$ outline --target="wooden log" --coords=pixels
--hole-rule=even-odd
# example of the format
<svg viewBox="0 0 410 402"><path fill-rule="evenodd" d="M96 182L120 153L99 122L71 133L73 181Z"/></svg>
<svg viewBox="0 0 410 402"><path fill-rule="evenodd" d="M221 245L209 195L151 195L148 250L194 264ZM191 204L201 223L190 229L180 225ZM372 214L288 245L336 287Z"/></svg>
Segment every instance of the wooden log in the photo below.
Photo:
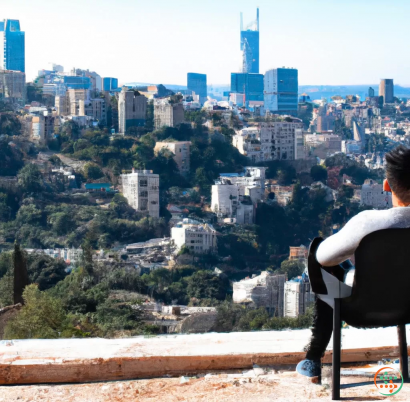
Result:
<svg viewBox="0 0 410 402"><path fill-rule="evenodd" d="M0 361L0 385L55 383L79 383L99 381L125 380L160 377L166 375L179 376L220 370L252 368L253 363L264 366L287 364L296 364L305 357L305 352L294 352L290 353L251 353L223 355L169 356L114 357L110 358L84 359L55 359L55 361L42 362L23 360L20 365L18 357L9 362ZM399 357L398 347L390 346L388 347L380 347L342 350L342 363L355 362L377 361L384 357ZM332 352L328 351L323 359L324 363L330 363L332 359Z"/></svg>

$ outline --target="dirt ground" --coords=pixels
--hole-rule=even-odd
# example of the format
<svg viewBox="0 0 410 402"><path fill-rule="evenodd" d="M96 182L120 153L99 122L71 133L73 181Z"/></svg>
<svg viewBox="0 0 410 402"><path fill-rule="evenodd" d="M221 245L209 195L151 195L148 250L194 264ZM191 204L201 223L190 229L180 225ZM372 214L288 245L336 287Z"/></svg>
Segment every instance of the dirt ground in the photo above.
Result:
<svg viewBox="0 0 410 402"><path fill-rule="evenodd" d="M241 402L250 401L254 402L271 401L300 401L331 400L330 393L330 388L325 377L322 385L313 384L293 371L273 370L269 368L262 368L255 374L254 370L243 372L238 371L229 373L203 374L194 377L162 378L142 380L78 384L15 386L0 386L0 402L9 402L13 401L26 402L46 401L59 402L103 402L130 401L193 402L197 401L210 402L220 402L224 401ZM410 401L410 384L405 384L398 394L389 397L380 395L371 377L342 376L342 385L341 396L343 401Z"/></svg>

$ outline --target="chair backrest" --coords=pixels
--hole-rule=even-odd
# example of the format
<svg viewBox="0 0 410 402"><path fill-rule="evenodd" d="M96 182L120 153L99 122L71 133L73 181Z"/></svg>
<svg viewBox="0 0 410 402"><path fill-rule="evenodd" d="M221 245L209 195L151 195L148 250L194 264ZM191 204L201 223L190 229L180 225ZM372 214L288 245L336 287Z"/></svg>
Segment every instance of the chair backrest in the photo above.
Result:
<svg viewBox="0 0 410 402"><path fill-rule="evenodd" d="M349 298L342 299L341 306L342 319L353 326L364 327L374 327L400 325L410 323L410 228L406 229L387 229L374 232L363 238L355 253L355 261L356 271L352 294Z"/></svg>

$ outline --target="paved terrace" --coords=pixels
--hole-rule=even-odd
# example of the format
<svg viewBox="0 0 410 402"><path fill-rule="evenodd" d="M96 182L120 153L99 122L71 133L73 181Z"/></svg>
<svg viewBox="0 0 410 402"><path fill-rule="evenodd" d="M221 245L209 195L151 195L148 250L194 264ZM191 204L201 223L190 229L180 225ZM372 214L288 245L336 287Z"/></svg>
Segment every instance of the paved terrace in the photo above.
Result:
<svg viewBox="0 0 410 402"><path fill-rule="evenodd" d="M294 365L304 356L303 349L310 335L310 330L276 331L155 336L151 338L140 337L121 339L80 339L0 341L0 401L24 400L63 401L114 401L118 400L211 401L325 400L330 400L330 391L325 377L322 385L314 384L295 374ZM342 331L343 352L342 359L345 369L356 370L357 375L342 376L342 397L346 400L410 400L410 385L405 384L400 393L390 397L381 396L373 383L372 373L376 368L364 363L358 368L356 362L374 362L387 357L396 357L398 353L396 328L362 330L349 328ZM325 362L331 362L331 349L326 353ZM42 384L34 385L6 386L17 384ZM51 383L64 383L57 386Z"/></svg>

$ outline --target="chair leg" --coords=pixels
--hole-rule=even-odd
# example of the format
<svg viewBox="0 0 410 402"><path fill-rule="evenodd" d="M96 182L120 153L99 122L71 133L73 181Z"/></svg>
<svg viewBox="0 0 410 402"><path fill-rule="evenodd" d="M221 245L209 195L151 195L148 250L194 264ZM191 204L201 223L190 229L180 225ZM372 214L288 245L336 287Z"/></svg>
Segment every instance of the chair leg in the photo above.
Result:
<svg viewBox="0 0 410 402"><path fill-rule="evenodd" d="M407 342L406 337L406 330L405 325L398 325L397 327L399 344L400 362L400 370L403 376L403 380L408 380L409 378L408 357Z"/></svg>
<svg viewBox="0 0 410 402"><path fill-rule="evenodd" d="M332 400L340 400L340 380L341 358L341 327L340 304L340 298L334 299L333 326L333 345L332 368Z"/></svg>

